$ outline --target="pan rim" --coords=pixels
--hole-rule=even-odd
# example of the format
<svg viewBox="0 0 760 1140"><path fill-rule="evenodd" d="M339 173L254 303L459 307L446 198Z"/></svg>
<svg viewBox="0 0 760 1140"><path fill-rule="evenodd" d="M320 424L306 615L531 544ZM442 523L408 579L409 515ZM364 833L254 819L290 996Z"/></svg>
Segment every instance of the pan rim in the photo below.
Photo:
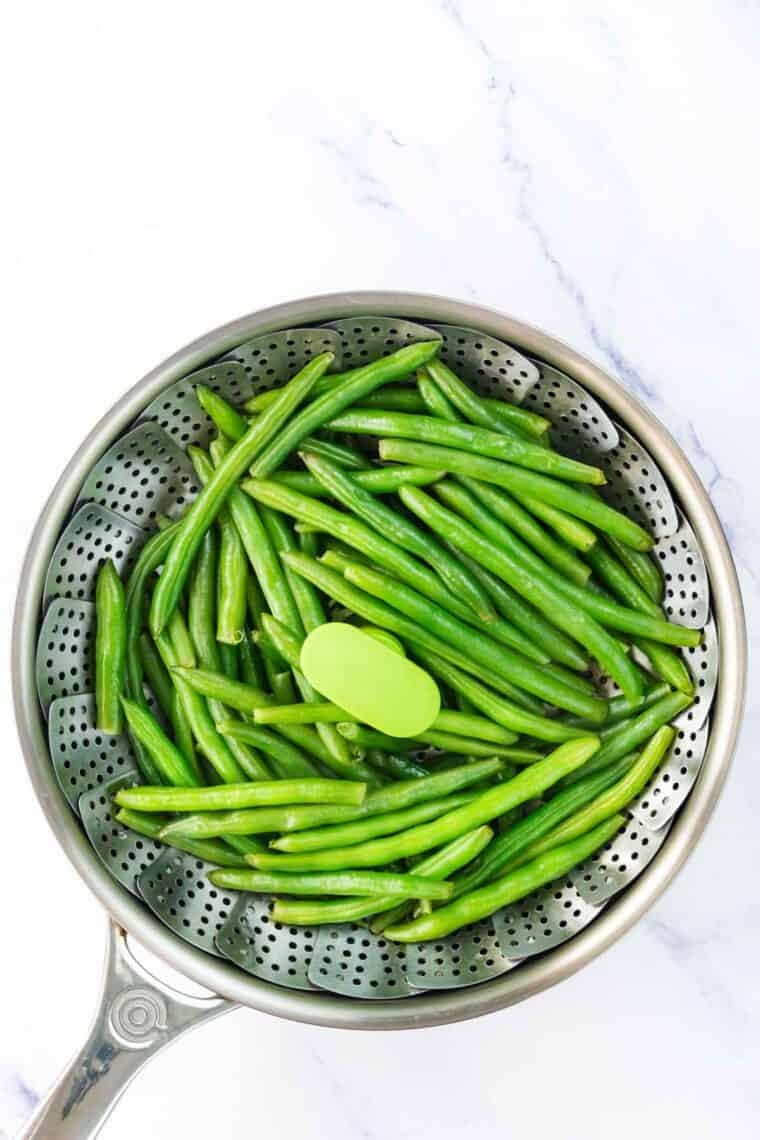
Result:
<svg viewBox="0 0 760 1140"><path fill-rule="evenodd" d="M743 713L746 672L746 631L740 588L726 537L708 494L679 445L656 417L604 370L560 340L534 326L490 308L435 295L387 291L322 294L275 305L217 327L174 353L131 387L94 426L60 476L35 525L24 560L14 616L12 658L14 704L22 749L35 791L52 830L75 869L114 920L151 951L192 980L233 1001L292 1020L331 1027L370 1029L418 1028L464 1020L504 1008L564 980L612 945L655 903L692 853L713 811L730 768ZM469 988L424 994L414 998L372 1002L327 993L291 991L248 975L234 965L184 943L109 875L78 825L59 788L49 758L45 725L36 697L34 661L44 578L52 549L84 479L94 462L164 387L254 335L344 317L374 315L403 316L425 323L460 324L493 335L569 374L596 395L654 456L681 504L703 549L711 584L712 608L719 634L719 682L712 713L709 743L700 775L655 860L586 929L558 947L493 980Z"/></svg>

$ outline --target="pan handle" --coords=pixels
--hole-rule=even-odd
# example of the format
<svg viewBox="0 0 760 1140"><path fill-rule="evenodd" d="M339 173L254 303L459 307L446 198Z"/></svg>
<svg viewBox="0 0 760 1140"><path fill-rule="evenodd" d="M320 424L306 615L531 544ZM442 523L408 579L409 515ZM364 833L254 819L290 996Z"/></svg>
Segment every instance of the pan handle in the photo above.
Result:
<svg viewBox="0 0 760 1140"><path fill-rule="evenodd" d="M88 1040L19 1134L18 1140L87 1140L96 1135L127 1086L147 1062L186 1031L236 1007L234 1003L219 997L194 997L181 993L156 978L135 959L127 945L125 931L110 921L101 1000Z"/></svg>

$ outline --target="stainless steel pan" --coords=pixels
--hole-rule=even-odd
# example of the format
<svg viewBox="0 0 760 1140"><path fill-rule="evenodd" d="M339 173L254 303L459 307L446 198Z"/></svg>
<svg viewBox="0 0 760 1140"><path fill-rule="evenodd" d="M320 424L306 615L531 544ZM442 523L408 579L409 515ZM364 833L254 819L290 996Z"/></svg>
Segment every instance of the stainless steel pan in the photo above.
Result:
<svg viewBox="0 0 760 1140"><path fill-rule="evenodd" d="M326 295L278 306L225 325L188 345L140 381L94 428L60 478L35 528L24 565L15 616L13 653L15 705L23 751L39 799L62 848L111 916L103 995L91 1036L23 1135L82 1138L96 1133L121 1092L144 1063L188 1028L239 1005L320 1025L367 1029L413 1028L462 1020L511 1005L569 976L622 935L659 896L693 849L715 805L731 760L742 712L746 647L741 598L727 542L706 492L675 441L654 417L602 370L553 337L494 311L433 296L397 293ZM78 744L90 747L83 648L90 618L86 590L88 567L104 539L128 558L151 503L163 497L162 509L177 510L193 490L178 448L202 429L188 376L207 366L222 386L267 386L318 341L337 345L345 363L375 356L393 342L414 337L419 325L434 328L472 386L544 409L564 451L595 455L609 473L611 494L653 526L665 570L671 573L669 600L675 620L702 625L710 614L705 648L691 666L701 678L700 701L681 726L681 740L663 782L636 805L619 847L594 860L581 876L519 911L410 959L389 957L387 949L344 929L305 936L267 927L266 907L205 896L202 870L190 859L135 849L108 826L108 798L97 781L130 773L129 756L92 752L98 780L72 768L64 743L73 731ZM127 932L171 966L219 996L199 999L177 993L144 970L125 943Z"/></svg>

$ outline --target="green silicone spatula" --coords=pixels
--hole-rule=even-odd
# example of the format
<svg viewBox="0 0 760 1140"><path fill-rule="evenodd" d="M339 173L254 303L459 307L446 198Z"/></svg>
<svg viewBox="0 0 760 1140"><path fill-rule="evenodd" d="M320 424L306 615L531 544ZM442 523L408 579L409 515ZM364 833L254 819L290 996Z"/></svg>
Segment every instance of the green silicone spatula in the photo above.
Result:
<svg viewBox="0 0 760 1140"><path fill-rule="evenodd" d="M414 736L428 729L440 711L440 693L434 681L425 671L376 637L346 623L332 622L317 626L304 641L300 658L302 671L314 688L360 721L389 735L400 737Z"/></svg>

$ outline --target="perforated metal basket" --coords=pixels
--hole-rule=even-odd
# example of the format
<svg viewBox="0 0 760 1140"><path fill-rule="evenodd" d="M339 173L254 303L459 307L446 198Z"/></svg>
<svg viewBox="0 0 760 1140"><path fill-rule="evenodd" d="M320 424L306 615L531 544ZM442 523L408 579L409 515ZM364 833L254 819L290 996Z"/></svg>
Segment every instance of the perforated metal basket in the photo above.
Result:
<svg viewBox="0 0 760 1140"><path fill-rule="evenodd" d="M726 774L740 718L744 671L744 631L739 592L728 548L707 496L682 454L660 424L598 368L541 332L486 310L437 298L398 294L321 297L272 309L226 326L177 354L136 386L97 427L65 472L43 514L29 550L17 609L14 654L19 727L32 778L54 829L66 850L115 920L180 970L227 998L283 1015L330 1025L402 1027L456 1020L512 1003L568 975L621 934L658 895L696 842ZM597 462L607 473L606 497L652 531L666 583L666 610L680 624L707 629L703 644L686 659L698 685L698 701L678 719L678 738L665 765L632 807L625 828L605 849L562 881L439 943L398 947L360 927L284 928L270 919L267 899L225 894L209 885L202 862L135 835L114 823L109 810L115 788L138 777L128 739L101 736L94 727L92 648L95 574L103 557L111 557L126 575L158 513L179 515L198 490L185 449L190 442L206 444L213 428L193 395L200 381L236 402L290 378L311 356L329 347L340 369L374 359L407 342L440 336L441 354L476 391L533 407L551 420L553 440L561 451ZM145 978L140 978L139 1016L146 1056L172 1034L145 1007ZM156 988L167 1009L178 999ZM122 1021L132 1007L121 1001ZM213 1001L201 1014L219 1011Z"/></svg>

